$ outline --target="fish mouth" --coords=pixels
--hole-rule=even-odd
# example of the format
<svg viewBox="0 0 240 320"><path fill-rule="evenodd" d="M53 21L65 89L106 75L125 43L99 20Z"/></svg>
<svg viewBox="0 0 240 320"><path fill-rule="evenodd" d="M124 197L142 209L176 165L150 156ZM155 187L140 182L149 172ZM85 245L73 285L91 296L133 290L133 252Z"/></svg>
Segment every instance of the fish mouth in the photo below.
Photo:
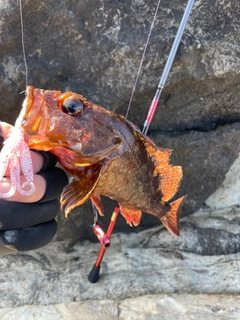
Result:
<svg viewBox="0 0 240 320"><path fill-rule="evenodd" d="M23 103L22 109L19 117L21 122L21 126L26 127L26 121L28 130L31 130L34 134L40 130L40 125L42 117L49 116L49 114L44 114L47 109L50 103L53 108L53 100L57 108L58 98L62 92L58 91L54 91L39 89L37 89L32 86L28 86L26 90L26 97ZM52 101L49 99L52 98Z"/></svg>
<svg viewBox="0 0 240 320"><path fill-rule="evenodd" d="M48 96L52 97L52 101L55 101L55 105L57 109L57 97L62 93L59 91L46 91L42 89L36 89L32 86L28 86L26 90L26 95L18 120L20 127L24 134L24 138L29 147L38 150L43 150L48 151L52 149L53 145L50 141L47 135L50 125L50 117L48 105L49 101L46 98L46 92L48 92Z"/></svg>

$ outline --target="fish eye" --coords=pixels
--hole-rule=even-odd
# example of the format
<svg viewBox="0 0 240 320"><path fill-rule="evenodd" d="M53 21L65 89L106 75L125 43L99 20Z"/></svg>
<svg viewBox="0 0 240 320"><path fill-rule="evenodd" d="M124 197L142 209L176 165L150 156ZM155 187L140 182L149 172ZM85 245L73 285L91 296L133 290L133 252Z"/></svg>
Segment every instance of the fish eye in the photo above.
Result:
<svg viewBox="0 0 240 320"><path fill-rule="evenodd" d="M63 102L62 107L63 112L64 112L70 115L78 115L82 113L83 109L83 103L78 99L67 99Z"/></svg>

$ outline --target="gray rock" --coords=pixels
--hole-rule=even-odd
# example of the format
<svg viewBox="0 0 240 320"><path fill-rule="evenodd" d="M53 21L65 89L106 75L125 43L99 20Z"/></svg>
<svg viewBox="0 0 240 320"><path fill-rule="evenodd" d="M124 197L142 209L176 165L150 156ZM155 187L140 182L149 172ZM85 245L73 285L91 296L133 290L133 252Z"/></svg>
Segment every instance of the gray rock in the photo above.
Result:
<svg viewBox="0 0 240 320"><path fill-rule="evenodd" d="M223 208L233 206L240 205L240 191L239 193L240 187L240 158L239 156L230 168L225 177L225 179L222 184L206 201L206 203L209 207L214 208Z"/></svg>
<svg viewBox="0 0 240 320"><path fill-rule="evenodd" d="M105 300L96 300L80 302L63 303L47 306L42 305L38 306L25 306L12 309L6 308L0 310L0 315L2 320L23 320L27 319L36 320L34 319L43 320L47 319L52 320L97 320L101 318L108 320L161 320L177 319L182 320L193 319L198 320L207 319L211 320L218 319L230 320L239 319L239 296L208 295L198 294L194 295L184 294L179 295L175 294L156 294L154 295L148 295L140 297L134 297L116 301L111 299Z"/></svg>
<svg viewBox="0 0 240 320"><path fill-rule="evenodd" d="M228 126L218 126L215 130L207 132L192 131L179 134L173 133L169 135L157 132L152 132L149 136L159 145L166 145L173 150L171 157L171 163L181 165L183 169L183 177L181 185L179 189L178 195L188 194L182 210L182 216L188 215L204 205L205 200L220 186L226 174L231 166L238 156L239 152L240 140L239 132L240 128L239 122ZM228 205L234 205L238 203L232 203Z"/></svg>
<svg viewBox="0 0 240 320"><path fill-rule="evenodd" d="M99 244L94 244L87 241L75 245L69 250L69 242L54 242L44 248L31 252L2 257L0 261L1 280L0 301L0 313L1 319L58 319L95 319L102 317L109 319L160 319L169 319L173 317L177 319L200 319L204 316L208 319L238 319L239 314L238 295L240 291L239 254L239 236L240 208L233 207L214 211L205 209L183 219L181 236L177 238L170 235L166 230L161 227L146 230L136 234L125 235L121 234L114 235L111 240L112 244L108 249L101 267L100 280L95 284L88 283L87 276L92 267L99 249Z"/></svg>
<svg viewBox="0 0 240 320"><path fill-rule="evenodd" d="M162 227L158 227L146 230L136 234L117 234L112 237L112 244L106 253L101 269L101 277L97 284L88 283L87 277L95 261L100 244L94 244L87 241L76 244L69 250L69 242L54 242L44 248L31 252L2 257L0 261L1 279L0 308L10 308L27 304L38 305L65 303L90 300L123 299L129 297L150 294L182 292L192 294L201 293L230 294L236 294L240 293L239 252L239 238L240 208L231 208L214 211L203 210L183 219L181 236L177 238L171 235Z"/></svg>

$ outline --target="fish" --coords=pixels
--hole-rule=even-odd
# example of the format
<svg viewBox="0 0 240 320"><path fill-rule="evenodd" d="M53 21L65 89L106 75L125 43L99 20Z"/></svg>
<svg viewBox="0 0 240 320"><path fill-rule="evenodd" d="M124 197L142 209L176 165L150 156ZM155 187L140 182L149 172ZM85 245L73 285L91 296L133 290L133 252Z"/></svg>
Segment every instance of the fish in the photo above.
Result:
<svg viewBox="0 0 240 320"><path fill-rule="evenodd" d="M181 166L174 166L169 163L172 150L156 146L150 138L142 133L138 127L123 116L108 110L89 101L80 94L72 92L65 92L41 89L28 86L26 90L26 96L21 113L20 126L24 135L24 139L30 149L48 151L55 155L62 166L74 179L63 190L60 201L67 217L71 210L83 204L89 199L95 205L100 215L105 215L100 196L105 196L114 200L119 204L120 212L130 226L136 226L140 223L142 212L157 216L170 233L179 236L179 225L180 211L185 195L174 201L170 202L178 190L183 175Z"/></svg>

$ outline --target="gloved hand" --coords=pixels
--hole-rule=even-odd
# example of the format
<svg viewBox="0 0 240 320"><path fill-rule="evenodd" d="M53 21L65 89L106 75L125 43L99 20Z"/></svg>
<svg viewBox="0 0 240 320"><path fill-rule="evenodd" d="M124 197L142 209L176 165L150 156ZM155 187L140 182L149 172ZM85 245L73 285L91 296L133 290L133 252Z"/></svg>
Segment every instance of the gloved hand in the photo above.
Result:
<svg viewBox="0 0 240 320"><path fill-rule="evenodd" d="M20 251L24 251L36 249L49 243L56 233L57 229L55 218L60 208L59 197L64 187L68 182L68 178L64 171L59 168L54 167L57 161L55 156L47 152L41 152L31 151L34 173L34 181L36 189L33 195L26 197L17 193L13 196L5 200L0 199L0 256ZM1 130L5 140L11 130L11 126L1 122ZM6 192L6 189L9 189L8 184L9 178L6 177L6 182L0 182L0 192Z"/></svg>

